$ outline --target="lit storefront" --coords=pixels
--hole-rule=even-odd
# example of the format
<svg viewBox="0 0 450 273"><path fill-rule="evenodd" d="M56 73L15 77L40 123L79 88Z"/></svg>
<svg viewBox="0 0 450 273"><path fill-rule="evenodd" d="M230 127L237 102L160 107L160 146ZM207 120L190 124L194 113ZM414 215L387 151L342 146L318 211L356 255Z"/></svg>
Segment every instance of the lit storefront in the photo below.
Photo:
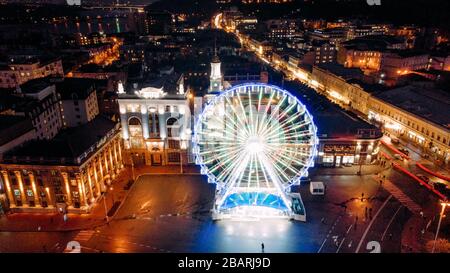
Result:
<svg viewBox="0 0 450 273"><path fill-rule="evenodd" d="M327 167L336 167L356 165L362 164L364 165L373 163L377 156L378 150L378 138L373 140L363 140L365 139L357 140L350 140L341 141L343 140L322 139L319 148L318 159L317 157L316 164Z"/></svg>

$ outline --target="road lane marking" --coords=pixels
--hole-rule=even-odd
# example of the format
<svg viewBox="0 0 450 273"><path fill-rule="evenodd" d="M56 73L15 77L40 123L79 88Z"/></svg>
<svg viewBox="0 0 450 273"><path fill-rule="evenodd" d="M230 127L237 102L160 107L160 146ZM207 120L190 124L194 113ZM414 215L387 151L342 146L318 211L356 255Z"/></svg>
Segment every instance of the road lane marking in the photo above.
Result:
<svg viewBox="0 0 450 273"><path fill-rule="evenodd" d="M337 253L338 253L346 238L346 237L349 233L353 225L354 224L351 224L348 229L338 248L336 252Z"/></svg>
<svg viewBox="0 0 450 273"><path fill-rule="evenodd" d="M404 205L400 205L396 212L395 212L393 216L390 220L384 232L383 233L381 240L382 241L383 241L387 231L389 228L391 224L395 218L395 217L402 207Z"/></svg>
<svg viewBox="0 0 450 273"><path fill-rule="evenodd" d="M328 232L326 236L317 253L320 253L324 245L328 239L331 233L334 229L336 225L339 221L342 216L343 215L339 215L337 219L335 221L333 225Z"/></svg>
<svg viewBox="0 0 450 273"><path fill-rule="evenodd" d="M385 201L380 208L376 213L366 228L366 229L359 243L355 252L356 253L358 253L364 240L368 233L371 227L378 215L386 205L388 202L393 196L392 193Z"/></svg>

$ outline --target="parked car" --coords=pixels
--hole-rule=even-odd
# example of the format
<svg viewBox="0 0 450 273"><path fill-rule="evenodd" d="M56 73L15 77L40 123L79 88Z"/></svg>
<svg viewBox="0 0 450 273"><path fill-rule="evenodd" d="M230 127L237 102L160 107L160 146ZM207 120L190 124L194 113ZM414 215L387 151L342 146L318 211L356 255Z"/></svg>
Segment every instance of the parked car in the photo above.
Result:
<svg viewBox="0 0 450 273"><path fill-rule="evenodd" d="M310 185L310 191L312 195L324 195L325 193L325 187L323 182L311 182Z"/></svg>
<svg viewBox="0 0 450 273"><path fill-rule="evenodd" d="M409 155L409 150L408 150L405 148L401 148L398 150L407 155Z"/></svg>
<svg viewBox="0 0 450 273"><path fill-rule="evenodd" d="M395 137L391 137L391 143L395 144L399 144L400 143L399 139Z"/></svg>
<svg viewBox="0 0 450 273"><path fill-rule="evenodd" d="M444 190L448 187L447 186L445 183L439 182L433 182L432 184L433 188L441 192L446 191Z"/></svg>
<svg viewBox="0 0 450 273"><path fill-rule="evenodd" d="M420 174L416 174L417 177L428 184L429 184L430 180L427 176Z"/></svg>

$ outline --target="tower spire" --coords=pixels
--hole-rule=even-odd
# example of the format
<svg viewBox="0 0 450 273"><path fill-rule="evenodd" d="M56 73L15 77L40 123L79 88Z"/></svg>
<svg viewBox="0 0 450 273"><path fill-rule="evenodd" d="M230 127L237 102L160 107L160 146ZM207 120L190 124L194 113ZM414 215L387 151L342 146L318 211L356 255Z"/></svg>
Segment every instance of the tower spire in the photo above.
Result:
<svg viewBox="0 0 450 273"><path fill-rule="evenodd" d="M214 42L214 56L217 56L217 37L215 37Z"/></svg>
<svg viewBox="0 0 450 273"><path fill-rule="evenodd" d="M223 80L220 67L221 63L219 58L217 54L216 38L215 36L214 43L214 55L211 62L211 68L210 81L209 92L213 92L220 91L222 90Z"/></svg>
<svg viewBox="0 0 450 273"><path fill-rule="evenodd" d="M217 40L215 36L214 43L214 55L212 59L212 63L220 63L220 60L217 54L217 49L216 40Z"/></svg>

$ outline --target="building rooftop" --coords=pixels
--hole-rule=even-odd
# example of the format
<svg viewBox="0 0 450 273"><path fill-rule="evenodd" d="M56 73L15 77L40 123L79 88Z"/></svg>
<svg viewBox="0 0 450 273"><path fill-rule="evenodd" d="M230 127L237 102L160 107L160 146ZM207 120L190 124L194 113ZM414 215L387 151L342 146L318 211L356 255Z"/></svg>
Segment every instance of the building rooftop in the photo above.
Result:
<svg viewBox="0 0 450 273"><path fill-rule="evenodd" d="M450 94L442 90L433 88L426 88L414 85L405 86L373 94L378 98L422 118L444 127L450 130Z"/></svg>
<svg viewBox="0 0 450 273"><path fill-rule="evenodd" d="M26 94L33 94L41 92L41 91L50 86L55 84L51 82L50 77L46 77L44 78L39 78L27 81L27 82L21 85L20 86L20 92Z"/></svg>
<svg viewBox="0 0 450 273"><path fill-rule="evenodd" d="M321 139L341 139L345 138L354 139L370 139L382 137L381 131L375 126L365 121L353 113L341 110L339 107L318 94L312 89L300 83L288 82L290 83L286 83L286 89L296 96L302 103L304 103L310 113L313 117L314 122L318 128L317 136ZM373 135L368 134L367 131L374 131Z"/></svg>
<svg viewBox="0 0 450 273"><path fill-rule="evenodd" d="M120 72L124 71L124 67L119 64L117 62L107 66L102 66L92 63L81 66L77 71L77 72L88 73L101 73L116 72Z"/></svg>
<svg viewBox="0 0 450 273"><path fill-rule="evenodd" d="M30 119L22 116L10 115L0 115L0 146L9 142L29 131L34 130Z"/></svg>
<svg viewBox="0 0 450 273"><path fill-rule="evenodd" d="M79 100L83 100L87 98L91 93L95 91L95 84L93 80L84 78L65 78L64 81L60 82L56 84L56 88L57 92L61 95L61 100L72 100L74 99Z"/></svg>
<svg viewBox="0 0 450 273"><path fill-rule="evenodd" d="M340 77L346 80L353 79L363 79L364 73L358 68L347 68L342 65L335 63L325 63L323 64L319 64L318 66L319 68L330 72L335 75Z"/></svg>
<svg viewBox="0 0 450 273"><path fill-rule="evenodd" d="M149 97L168 99L176 98L174 99L184 98L184 95L179 93L180 84L183 79L183 75L179 73L173 71L173 68L170 72L164 71L158 74L148 74L147 78L143 80L134 82L128 82L126 89L126 94L119 94L120 98L127 99L137 99L141 97L141 96L135 92L149 92ZM145 97L142 93L141 95Z"/></svg>
<svg viewBox="0 0 450 273"><path fill-rule="evenodd" d="M3 159L3 163L43 164L59 164L78 165L82 163L86 156L102 145L104 138L107 138L110 133L117 129L117 124L111 120L102 116L98 116L90 122L80 126L66 129L57 134L52 140L34 140L29 142L6 153Z"/></svg>
<svg viewBox="0 0 450 273"><path fill-rule="evenodd" d="M341 45L348 49L364 50L379 51L383 51L390 48L392 45L403 43L405 39L390 35L369 35L362 37L358 38L344 42Z"/></svg>
<svg viewBox="0 0 450 273"><path fill-rule="evenodd" d="M33 56L30 58L15 58L11 60L10 59L10 64L13 65L24 65L37 64L44 65L61 60L60 57L57 57L49 55L40 55L38 56Z"/></svg>
<svg viewBox="0 0 450 273"><path fill-rule="evenodd" d="M371 84L367 83L360 79L351 79L347 80L347 83L359 85L363 90L369 93L378 92L383 91L388 89L389 88L384 85L380 84Z"/></svg>

